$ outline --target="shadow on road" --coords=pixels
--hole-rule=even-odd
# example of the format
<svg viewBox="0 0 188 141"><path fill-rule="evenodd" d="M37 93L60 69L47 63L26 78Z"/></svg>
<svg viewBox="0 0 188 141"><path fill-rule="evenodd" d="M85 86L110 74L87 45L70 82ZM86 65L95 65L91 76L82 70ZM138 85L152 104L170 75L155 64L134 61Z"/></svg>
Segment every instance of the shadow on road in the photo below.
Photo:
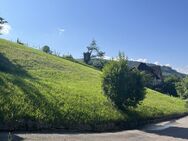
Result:
<svg viewBox="0 0 188 141"><path fill-rule="evenodd" d="M16 135L12 134L11 135L10 137L9 133L0 133L0 141L23 141L24 139Z"/></svg>
<svg viewBox="0 0 188 141"><path fill-rule="evenodd" d="M167 136L171 137L184 139L188 139L188 128L178 127L170 127L168 128L167 128L163 130L154 130L146 131L147 133L151 133L156 134L162 136Z"/></svg>

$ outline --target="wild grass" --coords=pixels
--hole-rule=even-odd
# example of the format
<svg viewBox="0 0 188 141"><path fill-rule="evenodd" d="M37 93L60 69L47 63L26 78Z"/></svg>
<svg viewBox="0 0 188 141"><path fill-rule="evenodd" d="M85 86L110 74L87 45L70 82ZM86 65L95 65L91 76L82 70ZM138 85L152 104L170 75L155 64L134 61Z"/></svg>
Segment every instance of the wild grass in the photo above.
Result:
<svg viewBox="0 0 188 141"><path fill-rule="evenodd" d="M49 128L53 127L60 128L64 127L69 128L73 128L77 125L94 125L98 123L103 123L121 121L125 121L132 118L130 114L124 114L116 109L116 107L103 94L101 87L101 72L97 70L51 55L49 55L38 50L27 47L8 41L0 39L0 122L1 120L0 127L20 128L26 126L29 128ZM185 107L185 102L179 99L163 95L163 94L147 89L147 94L146 98L140 106L132 111L139 115L139 118L161 117L167 115L184 113L188 111ZM36 127L30 127L28 125L34 126ZM26 123L30 124L26 125Z"/></svg>
<svg viewBox="0 0 188 141"><path fill-rule="evenodd" d="M145 119L149 118L153 118L153 119L165 116L174 115L186 112L188 111L188 109L186 106L186 102L181 100L181 99L162 94L162 93L157 92L150 89L147 89L147 94L145 99L139 107L135 109L135 112L138 113L141 118Z"/></svg>

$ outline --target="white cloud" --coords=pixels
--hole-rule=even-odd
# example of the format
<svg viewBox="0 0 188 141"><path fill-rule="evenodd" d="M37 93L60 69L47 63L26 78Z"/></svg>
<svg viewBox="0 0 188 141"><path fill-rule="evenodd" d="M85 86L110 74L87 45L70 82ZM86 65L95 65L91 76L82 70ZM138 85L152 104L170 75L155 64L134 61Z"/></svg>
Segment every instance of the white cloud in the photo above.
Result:
<svg viewBox="0 0 188 141"><path fill-rule="evenodd" d="M176 69L177 71L185 74L188 74L188 66L184 66L186 67L178 68Z"/></svg>
<svg viewBox="0 0 188 141"><path fill-rule="evenodd" d="M130 59L130 61L134 61L146 63L151 63L157 65L169 67L171 67L171 65L169 64L163 64L165 65L162 64L158 61L153 62L149 62L148 59L144 59L140 58L141 59Z"/></svg>
<svg viewBox="0 0 188 141"><path fill-rule="evenodd" d="M63 35L61 34L66 30L64 28L60 28L59 30L58 28L59 35Z"/></svg>
<svg viewBox="0 0 188 141"><path fill-rule="evenodd" d="M163 66L170 67L172 66L170 64L166 64Z"/></svg>
<svg viewBox="0 0 188 141"><path fill-rule="evenodd" d="M10 33L11 27L8 23L4 24L0 24L1 28L0 30L0 34L2 34L6 35Z"/></svg>
<svg viewBox="0 0 188 141"><path fill-rule="evenodd" d="M156 65L160 65L161 64L157 61L153 63Z"/></svg>
<svg viewBox="0 0 188 141"><path fill-rule="evenodd" d="M149 61L146 59L138 58L140 59L130 59L130 61L133 61L146 63Z"/></svg>
<svg viewBox="0 0 188 141"><path fill-rule="evenodd" d="M106 56L104 56L103 59L110 60L112 59L112 57Z"/></svg>
<svg viewBox="0 0 188 141"><path fill-rule="evenodd" d="M171 65L169 64L162 64L158 61L154 62L153 64L162 66L171 67Z"/></svg>

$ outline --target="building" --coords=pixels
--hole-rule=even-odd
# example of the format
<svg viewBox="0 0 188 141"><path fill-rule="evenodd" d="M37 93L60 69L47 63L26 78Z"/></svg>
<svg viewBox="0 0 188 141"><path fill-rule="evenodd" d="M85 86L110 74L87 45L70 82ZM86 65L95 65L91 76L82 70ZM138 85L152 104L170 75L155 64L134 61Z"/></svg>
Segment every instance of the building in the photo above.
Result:
<svg viewBox="0 0 188 141"><path fill-rule="evenodd" d="M163 82L163 78L161 68L160 66L148 64L140 62L136 62L130 61L129 63L128 61L128 65L131 69L134 68L135 68L142 72L146 72L145 73L150 75L153 79L152 83L154 83L151 85L155 86L161 84Z"/></svg>

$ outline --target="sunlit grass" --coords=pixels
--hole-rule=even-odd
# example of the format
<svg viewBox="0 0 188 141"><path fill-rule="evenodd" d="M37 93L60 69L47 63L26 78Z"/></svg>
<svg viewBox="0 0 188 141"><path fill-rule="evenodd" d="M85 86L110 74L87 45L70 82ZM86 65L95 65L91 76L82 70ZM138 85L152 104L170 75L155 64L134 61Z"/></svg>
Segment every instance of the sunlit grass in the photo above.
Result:
<svg viewBox="0 0 188 141"><path fill-rule="evenodd" d="M4 40L0 40L0 60L6 62L5 70L0 69L0 118L1 124L6 125L4 124L16 125L29 120L35 122L39 125L47 127L70 127L74 128L74 125L85 124L92 125L99 123L127 120L130 115L123 114L117 110L110 101L103 95L101 87L101 72L91 68L51 55L49 55L37 50ZM188 111L185 107L185 102L179 99L169 97L148 89L146 98L141 105L134 111L139 114L141 118L159 117L161 116L187 112Z"/></svg>

